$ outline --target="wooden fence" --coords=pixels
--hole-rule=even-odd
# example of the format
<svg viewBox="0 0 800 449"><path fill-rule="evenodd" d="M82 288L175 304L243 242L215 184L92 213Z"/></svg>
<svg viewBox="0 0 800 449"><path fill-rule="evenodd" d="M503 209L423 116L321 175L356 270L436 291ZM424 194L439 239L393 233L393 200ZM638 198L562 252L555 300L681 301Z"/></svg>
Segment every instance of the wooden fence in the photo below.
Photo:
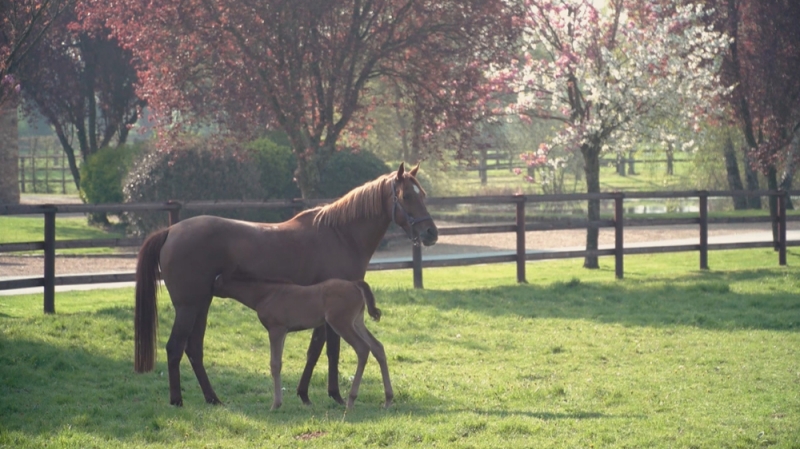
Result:
<svg viewBox="0 0 800 449"><path fill-rule="evenodd" d="M699 268L708 269L708 251L749 248L776 247L779 265L786 265L786 251L788 246L800 246L800 241L787 241L786 227L788 221L800 221L800 216L786 216L786 205L789 196L800 195L800 191L757 191L753 192L694 191L690 192L663 192L495 196L431 198L426 201L429 207L471 204L513 205L515 209L515 221L505 224L460 225L439 228L440 236L497 233L516 233L516 251L498 254L457 256L444 259L423 260L420 247L413 247L411 261L371 262L368 270L413 269L414 288L423 288L422 267L438 267L515 262L518 282L526 282L526 261L554 259L614 256L616 277L622 279L624 274L624 255L676 252L699 252ZM34 287L44 287L44 312L54 313L54 289L56 285L128 282L135 281L135 273L73 275L55 276L55 250L73 248L112 247L138 247L142 242L142 238L131 238L55 241L56 214L73 213L160 211L169 214L170 224L179 221L181 210L200 210L208 213L217 210L250 208L267 209L299 209L314 206L325 201L286 200L282 201L256 202L229 201L223 202L181 202L89 205L82 204L29 206L21 205L0 205L0 215L44 215L44 241L0 244L0 253L23 251L44 251L44 272L42 277L21 278L0 281L0 290ZM615 243L613 248L607 249L542 252L527 252L525 238L526 231L585 229L590 228L614 228ZM595 200L614 201L614 218L592 221L581 219L547 221L530 221L526 218L525 207L527 203L564 202ZM674 225L698 225L699 244L624 248L624 227L667 226ZM698 217L654 219L625 219L623 202L627 199L676 199L696 198L699 203ZM778 200L778 213L775 219L767 216L708 218L708 198L731 196L775 196ZM708 244L708 225L724 223L770 223L778 228L778 241Z"/></svg>

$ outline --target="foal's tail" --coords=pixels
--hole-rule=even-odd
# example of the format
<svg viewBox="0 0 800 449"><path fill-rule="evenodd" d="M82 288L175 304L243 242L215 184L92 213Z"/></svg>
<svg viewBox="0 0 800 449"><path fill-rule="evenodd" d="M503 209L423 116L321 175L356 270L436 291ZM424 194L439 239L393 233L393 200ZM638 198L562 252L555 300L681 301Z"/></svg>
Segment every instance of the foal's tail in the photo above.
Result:
<svg viewBox="0 0 800 449"><path fill-rule="evenodd" d="M356 282L356 284L361 291L366 304L369 315L376 321L380 321L381 315L381 310L377 308L374 296L369 285L365 281L361 280Z"/></svg>
<svg viewBox="0 0 800 449"><path fill-rule="evenodd" d="M154 232L148 236L139 250L136 271L134 334L135 344L135 351L134 368L137 373L147 372L153 370L156 352L157 334L157 284L159 276L159 262L160 252L167 238L169 228Z"/></svg>

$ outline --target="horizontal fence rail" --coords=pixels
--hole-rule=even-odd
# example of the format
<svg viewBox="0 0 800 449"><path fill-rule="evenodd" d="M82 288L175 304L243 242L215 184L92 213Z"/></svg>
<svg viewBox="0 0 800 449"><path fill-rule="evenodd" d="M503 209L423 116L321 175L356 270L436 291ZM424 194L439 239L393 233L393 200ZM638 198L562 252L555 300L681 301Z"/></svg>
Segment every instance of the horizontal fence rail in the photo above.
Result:
<svg viewBox="0 0 800 449"><path fill-rule="evenodd" d="M370 262L368 270L412 269L415 288L422 288L422 268L516 262L517 282L525 282L525 262L539 260L615 256L615 277L624 278L624 255L678 252L699 252L701 269L708 269L707 251L753 248L776 248L779 265L785 265L787 246L800 246L800 241L787 241L786 232L787 221L800 221L800 216L787 216L788 197L800 195L800 191L687 191L681 192L651 192L580 194L520 195L428 198L427 206L451 206L469 204L506 204L515 206L514 223L459 225L439 228L441 236L498 233L516 233L516 251L489 254L423 260L420 247L413 247L411 260ZM44 276L0 280L0 290L39 287L44 287L44 312L54 313L54 286L102 283L130 282L135 280L135 273L105 273L55 276L55 250L102 247L139 247L143 238L122 238L65 240L55 241L56 214L118 213L122 212L159 211L168 214L170 224L178 223L182 210L209 212L234 209L292 210L297 211L333 200L294 200L269 201L204 201L152 203L35 205L0 205L0 215L42 215L44 219L44 241L0 244L0 253L27 251L44 251ZM615 247L607 249L569 250L535 253L526 253L525 232L579 229L614 228ZM525 204L586 201L587 200L614 201L614 218L593 221L569 218L530 222L526 221ZM624 231L625 227L670 226L677 225L698 225L699 244L637 247L624 247ZM624 201L632 199L697 199L699 203L698 217L657 219L629 219L624 216ZM729 198L737 196L757 196L776 197L778 206L776 216L708 218L708 198ZM771 223L777 237L771 241L712 244L708 243L708 225L728 223Z"/></svg>

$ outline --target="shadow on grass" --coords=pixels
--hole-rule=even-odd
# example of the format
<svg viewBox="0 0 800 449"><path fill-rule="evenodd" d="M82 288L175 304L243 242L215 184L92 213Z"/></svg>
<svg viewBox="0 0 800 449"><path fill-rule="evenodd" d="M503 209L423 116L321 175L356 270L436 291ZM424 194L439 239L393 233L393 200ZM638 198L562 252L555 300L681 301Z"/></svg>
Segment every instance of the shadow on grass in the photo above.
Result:
<svg viewBox="0 0 800 449"><path fill-rule="evenodd" d="M552 318L581 319L635 326L690 326L713 330L755 329L793 331L800 331L800 304L795 291L778 287L774 270L749 270L732 273L701 273L689 274L679 281L664 281L660 280L608 282L585 282L578 279L546 285L520 285L456 291L416 290L402 290L376 291L377 303L430 306L444 310L466 310L493 316L511 315L526 318ZM758 293L740 293L730 286L738 281L758 285Z"/></svg>

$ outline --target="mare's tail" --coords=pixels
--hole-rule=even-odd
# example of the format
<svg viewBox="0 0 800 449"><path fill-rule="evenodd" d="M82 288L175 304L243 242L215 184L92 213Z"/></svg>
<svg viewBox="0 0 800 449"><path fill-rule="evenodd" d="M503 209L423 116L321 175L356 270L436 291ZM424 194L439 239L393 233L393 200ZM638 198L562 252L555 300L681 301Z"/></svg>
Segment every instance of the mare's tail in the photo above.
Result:
<svg viewBox="0 0 800 449"><path fill-rule="evenodd" d="M157 334L157 284L159 276L159 264L160 252L167 238L169 228L154 232L148 236L139 250L136 271L134 332L135 346L134 368L137 373L147 372L153 370L156 352Z"/></svg>
<svg viewBox="0 0 800 449"><path fill-rule="evenodd" d="M372 291L369 285L365 281L361 280L362 281L356 281L356 284L361 291L366 304L369 315L376 321L380 321L381 315L381 310L377 308L374 296Z"/></svg>

